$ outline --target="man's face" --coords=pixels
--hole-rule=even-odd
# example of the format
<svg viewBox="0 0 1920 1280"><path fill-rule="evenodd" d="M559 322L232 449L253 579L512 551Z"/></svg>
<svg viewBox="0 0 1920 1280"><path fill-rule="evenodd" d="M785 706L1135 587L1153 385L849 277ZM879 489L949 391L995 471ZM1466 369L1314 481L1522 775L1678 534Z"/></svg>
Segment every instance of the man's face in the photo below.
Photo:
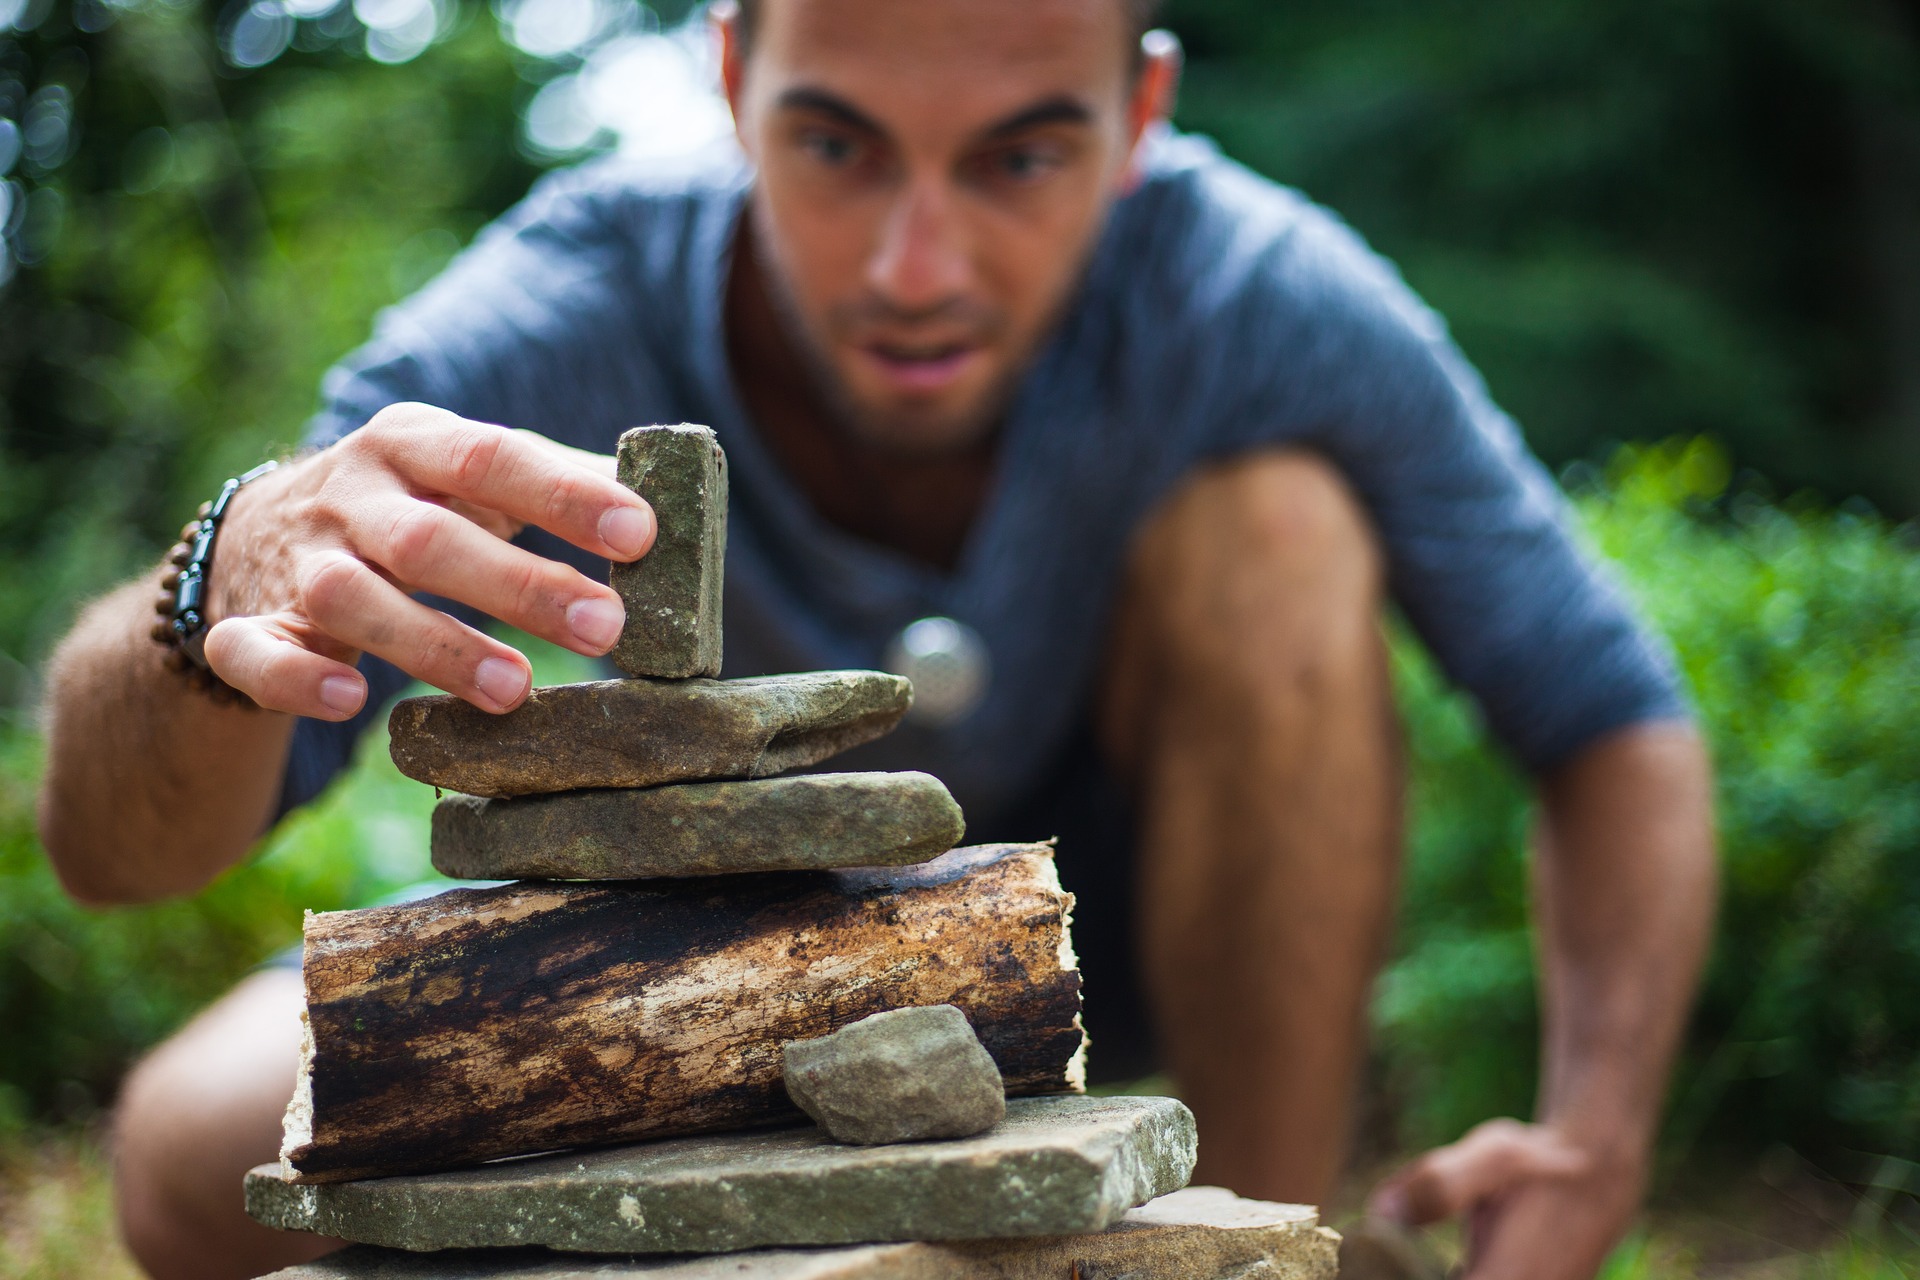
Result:
<svg viewBox="0 0 1920 1280"><path fill-rule="evenodd" d="M1125 182L1134 144L1160 105L1171 70L1156 65L1138 76L1127 13L1118 0L761 0L749 50L728 28L723 66L740 137L758 172L752 225L776 304L846 426L871 445L922 456L967 447L991 431L1017 381L1075 287L1109 204Z"/></svg>

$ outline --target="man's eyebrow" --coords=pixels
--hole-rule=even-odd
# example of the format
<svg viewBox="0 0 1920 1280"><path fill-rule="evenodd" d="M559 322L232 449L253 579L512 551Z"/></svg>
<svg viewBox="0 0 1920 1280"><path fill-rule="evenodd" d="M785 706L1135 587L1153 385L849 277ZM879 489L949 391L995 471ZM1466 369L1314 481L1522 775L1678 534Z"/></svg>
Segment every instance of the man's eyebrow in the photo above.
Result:
<svg viewBox="0 0 1920 1280"><path fill-rule="evenodd" d="M784 90L776 101L776 106L782 109L810 111L832 117L847 126L875 134L884 134L885 130L873 119L843 99L823 89L801 86Z"/></svg>
<svg viewBox="0 0 1920 1280"><path fill-rule="evenodd" d="M1040 101L989 126L979 135L983 140L992 141L1048 124L1087 124L1093 120L1093 112L1084 102L1064 94ZM846 126L882 136L887 132L877 121L835 94L815 87L798 86L782 91L775 103L780 109L809 111L832 117Z"/></svg>
<svg viewBox="0 0 1920 1280"><path fill-rule="evenodd" d="M997 139L1047 124L1087 124L1093 120L1093 112L1086 104L1065 94L1043 100L998 122L984 130L981 136L986 140Z"/></svg>

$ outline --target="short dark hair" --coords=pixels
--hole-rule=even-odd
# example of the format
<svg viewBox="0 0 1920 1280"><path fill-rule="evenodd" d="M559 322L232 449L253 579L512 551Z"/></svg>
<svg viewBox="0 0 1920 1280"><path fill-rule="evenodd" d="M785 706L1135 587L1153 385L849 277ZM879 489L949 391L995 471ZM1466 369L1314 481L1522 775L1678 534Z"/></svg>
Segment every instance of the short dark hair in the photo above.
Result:
<svg viewBox="0 0 1920 1280"><path fill-rule="evenodd" d="M1119 0L1129 17L1133 36L1136 40L1154 27L1160 16L1165 0ZM733 0L736 8L739 35L743 46L750 44L761 0Z"/></svg>

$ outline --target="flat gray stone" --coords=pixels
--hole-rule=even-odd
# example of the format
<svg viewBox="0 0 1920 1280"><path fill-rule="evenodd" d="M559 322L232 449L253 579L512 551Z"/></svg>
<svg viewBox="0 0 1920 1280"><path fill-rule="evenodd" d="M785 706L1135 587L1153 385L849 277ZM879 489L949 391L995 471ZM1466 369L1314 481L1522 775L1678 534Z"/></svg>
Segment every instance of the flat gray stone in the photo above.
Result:
<svg viewBox="0 0 1920 1280"><path fill-rule="evenodd" d="M724 455L709 427L686 425L634 428L618 440L617 478L651 504L657 519L657 537L652 549L638 561L613 563L609 582L625 603L626 623L610 658L622 671L634 676L677 678L719 675L722 657L722 593L728 486Z"/></svg>
<svg viewBox="0 0 1920 1280"><path fill-rule="evenodd" d="M957 846L965 826L959 807L940 780L919 771L804 775L748 781L685 784L638 790L594 790L510 799L450 796L435 806L431 830L432 861L437 870L456 878L605 880L909 864L927 861Z"/></svg>
<svg viewBox="0 0 1920 1280"><path fill-rule="evenodd" d="M697 1137L493 1164L456 1172L315 1185L290 1183L279 1165L257 1167L246 1179L246 1210L267 1226L410 1250L535 1245L589 1253L722 1253L759 1248L1080 1234L1106 1230L1131 1207L1184 1186L1192 1171L1196 1142L1192 1113L1173 1099L1065 1095L1011 1100L1005 1121L984 1135L946 1142L869 1147L841 1146L815 1127Z"/></svg>
<svg viewBox="0 0 1920 1280"><path fill-rule="evenodd" d="M1002 1120L1006 1110L1005 1089L999 1070L959 1007L944 1004L880 1012L814 1039L788 1042L783 1048L783 1078L789 1097L839 1143L869 1145L967 1137L986 1131Z"/></svg>
<svg viewBox="0 0 1920 1280"><path fill-rule="evenodd" d="M404 775L435 786L478 796L503 797L597 788L631 788L692 781L761 778L814 764L892 731L913 701L911 685L902 677L875 671L828 671L724 681L623 679L536 688L521 706L503 715L489 714L456 697L441 695L403 699L394 706L389 723L392 759Z"/></svg>
<svg viewBox="0 0 1920 1280"><path fill-rule="evenodd" d="M358 1246L323 1260L273 1273L267 1280L827 1280L1189 1280L1328 1280L1335 1275L1339 1236L1319 1225L1312 1207L1244 1200L1221 1188L1195 1187L1171 1193L1126 1214L1118 1224L1099 1234L937 1244L915 1243L800 1250L770 1250L674 1260L567 1256L531 1249L414 1253Z"/></svg>

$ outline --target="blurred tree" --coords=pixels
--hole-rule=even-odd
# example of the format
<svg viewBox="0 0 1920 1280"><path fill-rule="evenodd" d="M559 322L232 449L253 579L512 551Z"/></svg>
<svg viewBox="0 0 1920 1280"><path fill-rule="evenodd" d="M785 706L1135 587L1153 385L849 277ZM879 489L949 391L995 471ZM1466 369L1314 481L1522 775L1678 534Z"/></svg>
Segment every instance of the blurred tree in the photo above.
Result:
<svg viewBox="0 0 1920 1280"><path fill-rule="evenodd" d="M1608 442L1710 432L1730 444L1735 460L1789 486L1865 495L1902 516L1920 509L1920 5L1911 0L1683 0L1483 0L1434 4L1411 0L1172 0L1169 15L1192 59L1179 118L1215 136L1228 152L1332 205L1390 255L1451 322L1464 347L1551 462L1597 455Z"/></svg>
<svg viewBox="0 0 1920 1280"><path fill-rule="evenodd" d="M267 69L233 66L236 18L152 2L117 8L0 0L23 10L0 40L0 167L10 170L0 199L6 233L0 253L0 377L0 650L23 662L41 654L85 595L153 556L211 483L297 435L325 366L363 338L372 311L424 282L476 229L523 192L535 167L512 148L517 100L527 91L491 26L450 10L442 40L402 70L366 56L367 31L342 7L281 33L298 39Z"/></svg>

